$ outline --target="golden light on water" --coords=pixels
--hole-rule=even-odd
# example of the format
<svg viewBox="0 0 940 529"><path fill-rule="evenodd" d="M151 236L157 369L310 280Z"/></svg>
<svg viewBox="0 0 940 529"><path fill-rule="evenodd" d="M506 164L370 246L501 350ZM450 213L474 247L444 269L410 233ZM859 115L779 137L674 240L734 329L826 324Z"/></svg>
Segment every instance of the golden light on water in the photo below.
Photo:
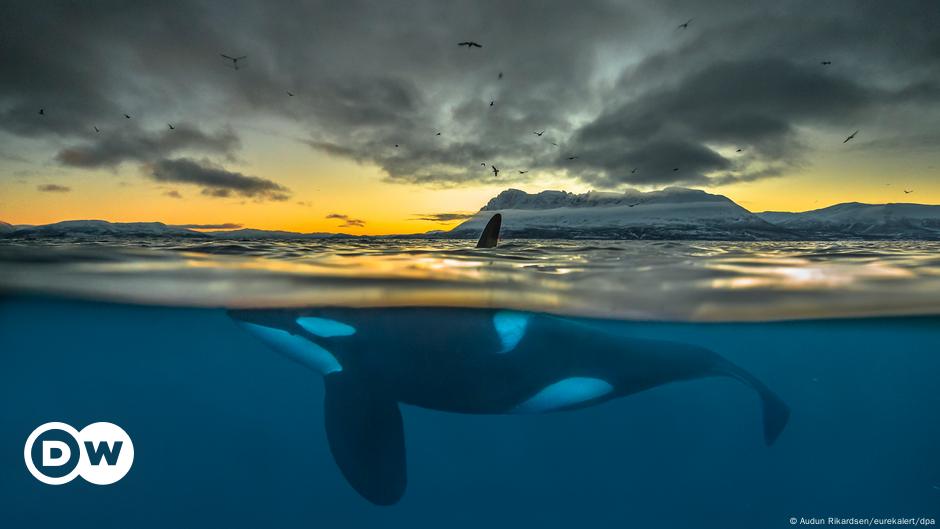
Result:
<svg viewBox="0 0 940 529"><path fill-rule="evenodd" d="M709 288L718 289L743 289L766 288L785 290L851 288L854 284L875 280L912 278L916 275L910 270L887 264L875 262L858 265L847 265L839 263L816 263L812 261L787 259L784 263L765 260L761 266L753 266L718 264L711 266L715 270L735 273L737 277L712 279L708 281Z"/></svg>
<svg viewBox="0 0 940 529"><path fill-rule="evenodd" d="M197 250L204 241L175 243L175 251L96 247L92 253L81 247L29 250L46 255L35 264L27 260L0 261L0 290L38 292L140 303L208 307L288 307L330 305L359 306L452 306L510 308L612 318L711 321L933 313L940 311L940 243L735 243L607 242L601 251L569 241L520 241L509 247L486 252L487 257L464 241L392 241L381 245L339 241L303 243L246 242L238 255L204 253Z"/></svg>

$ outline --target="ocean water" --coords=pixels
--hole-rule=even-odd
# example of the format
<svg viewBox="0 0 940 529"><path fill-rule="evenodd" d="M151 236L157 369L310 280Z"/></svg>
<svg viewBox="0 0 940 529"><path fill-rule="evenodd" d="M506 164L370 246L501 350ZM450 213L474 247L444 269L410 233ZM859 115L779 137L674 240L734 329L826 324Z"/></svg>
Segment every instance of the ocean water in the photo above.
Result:
<svg viewBox="0 0 940 529"><path fill-rule="evenodd" d="M940 245L924 243L687 243L514 241L491 252L466 248L466 241L183 242L171 240L64 241L0 245L0 525L4 527L601 527L763 528L800 526L814 518L911 519L924 525L940 517ZM272 349L240 327L229 309L288 309L300 313L324 307L394 316L401 307L428 307L427 334L446 335L454 325L450 306L472 315L499 309L554 315L627 340L665 340L709 349L756 376L790 407L790 420L772 447L763 442L760 401L750 387L728 378L701 378L671 383L583 409L528 415L483 415L442 412L405 404L401 408L407 453L407 491L394 506L376 506L356 493L333 462L324 427L324 378ZM35 480L24 465L24 442L34 428L54 420L80 427L100 420L118 424L133 438L135 457L130 473L114 485L98 486L80 480L54 487ZM546 364L572 346L561 341L545 350ZM411 343L407 333L386 348L391 356Z"/></svg>

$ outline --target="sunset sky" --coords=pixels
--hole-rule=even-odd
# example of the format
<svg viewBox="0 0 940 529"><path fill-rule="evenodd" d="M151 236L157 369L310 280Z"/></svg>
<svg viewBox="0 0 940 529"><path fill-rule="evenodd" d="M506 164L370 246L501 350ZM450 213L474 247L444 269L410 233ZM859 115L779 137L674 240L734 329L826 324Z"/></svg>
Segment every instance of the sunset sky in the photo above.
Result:
<svg viewBox="0 0 940 529"><path fill-rule="evenodd" d="M846 201L940 203L940 2L784 2L592 1L575 2L151 2L4 2L0 7L0 220L16 224L38 224L70 219L95 219L356 233L404 233L450 228L503 189L650 190L677 184L723 194L752 211L813 209ZM220 54L245 57L236 70ZM483 48L458 47L461 41L477 41Z"/></svg>

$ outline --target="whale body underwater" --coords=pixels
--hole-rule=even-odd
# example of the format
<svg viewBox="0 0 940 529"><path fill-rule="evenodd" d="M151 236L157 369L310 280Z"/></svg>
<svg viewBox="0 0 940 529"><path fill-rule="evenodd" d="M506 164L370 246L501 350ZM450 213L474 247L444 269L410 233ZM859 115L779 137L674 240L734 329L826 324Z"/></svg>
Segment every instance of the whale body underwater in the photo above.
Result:
<svg viewBox="0 0 940 529"><path fill-rule="evenodd" d="M673 382L719 376L734 378L753 388L762 402L764 440L771 446L789 421L789 407L754 376L708 349L685 343L634 338L593 321L546 314L489 309L416 307L412 308L325 308L305 310L229 310L236 323L276 351L322 374L325 382L325 427L331 454L345 478L359 494L377 506L398 503L406 488L406 453L400 403L441 411L471 414L525 414L575 410Z"/></svg>
<svg viewBox="0 0 940 529"><path fill-rule="evenodd" d="M753 388L762 402L764 439L771 446L787 424L790 412L786 404L754 376L708 349L684 343L632 338L591 321L539 313L467 308L326 308L303 310L229 310L236 323L276 351L322 374L325 382L324 413L327 438L332 456L347 481L363 497L376 505L392 505L402 499L407 483L405 440L399 403L435 410L471 414L522 414L545 413L583 408L672 382L718 376L734 378ZM492 248L498 245L502 216L495 213L483 229L476 248Z"/></svg>

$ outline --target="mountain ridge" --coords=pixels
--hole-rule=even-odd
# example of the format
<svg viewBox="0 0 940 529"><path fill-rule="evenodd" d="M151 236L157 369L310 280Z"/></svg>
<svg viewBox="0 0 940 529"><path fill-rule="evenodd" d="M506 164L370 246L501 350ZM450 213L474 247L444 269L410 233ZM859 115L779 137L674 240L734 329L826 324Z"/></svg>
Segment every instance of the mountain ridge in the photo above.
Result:
<svg viewBox="0 0 940 529"><path fill-rule="evenodd" d="M940 240L940 205L930 205L911 203L870 204L858 202L847 202L804 212L767 212L757 213L758 216L778 226L797 231L813 237L851 237L881 239L895 239L902 238Z"/></svg>
<svg viewBox="0 0 940 529"><path fill-rule="evenodd" d="M628 190L621 193L604 193L592 192L577 194L560 191L547 191L531 194L515 189L507 189L492 199L475 215L451 230L451 234L465 236L478 233L492 214L499 213L503 216L503 233L505 237L528 238L563 238L642 239L711 239L722 240L795 239L799 236L756 216L727 197L693 189L669 187L661 190L646 192Z"/></svg>
<svg viewBox="0 0 940 529"><path fill-rule="evenodd" d="M476 238L489 218L497 212L503 216L503 238L746 240L817 240L854 239L888 240L895 239L940 240L940 205L908 203L869 204L858 202L847 202L804 212L769 211L753 213L726 196L695 189L669 187L655 191L627 190L621 193L592 191L580 194L553 190L530 193L517 189L506 189L489 200L475 215L448 231L437 230L412 234L360 236L342 233L319 232L305 233L245 228L228 230L200 231L158 222L114 223L102 220L71 220L36 226L17 226L0 221L0 237L11 238L129 236L165 237L187 237L211 239L321 239L367 237L376 238Z"/></svg>

